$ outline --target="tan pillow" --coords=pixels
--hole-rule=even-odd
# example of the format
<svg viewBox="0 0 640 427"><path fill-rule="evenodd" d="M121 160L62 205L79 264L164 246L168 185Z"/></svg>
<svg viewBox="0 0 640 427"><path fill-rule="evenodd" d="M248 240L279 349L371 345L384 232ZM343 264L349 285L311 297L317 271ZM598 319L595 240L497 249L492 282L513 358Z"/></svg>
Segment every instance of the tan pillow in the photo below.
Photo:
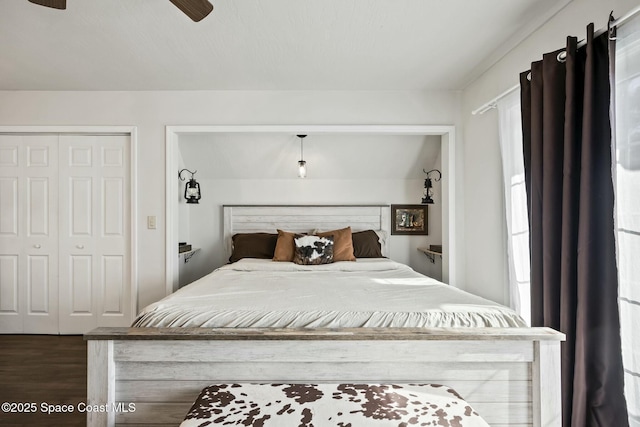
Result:
<svg viewBox="0 0 640 427"><path fill-rule="evenodd" d="M292 232L288 232L278 229L278 236L275 248L274 254L273 261L286 261L291 262L294 260L295 250L294 236L297 234Z"/></svg>
<svg viewBox="0 0 640 427"><path fill-rule="evenodd" d="M321 237L333 236L334 241L333 256L333 261L355 261L352 237L352 232L350 227L347 228L317 233L316 234Z"/></svg>

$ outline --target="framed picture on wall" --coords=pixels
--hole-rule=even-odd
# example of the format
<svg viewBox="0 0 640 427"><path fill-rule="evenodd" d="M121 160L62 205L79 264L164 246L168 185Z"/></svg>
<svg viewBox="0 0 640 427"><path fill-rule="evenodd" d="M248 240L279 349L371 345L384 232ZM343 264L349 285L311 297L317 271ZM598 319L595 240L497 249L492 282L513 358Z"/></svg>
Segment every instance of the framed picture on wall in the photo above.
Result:
<svg viewBox="0 0 640 427"><path fill-rule="evenodd" d="M427 205L391 205L391 235L428 235L428 214Z"/></svg>

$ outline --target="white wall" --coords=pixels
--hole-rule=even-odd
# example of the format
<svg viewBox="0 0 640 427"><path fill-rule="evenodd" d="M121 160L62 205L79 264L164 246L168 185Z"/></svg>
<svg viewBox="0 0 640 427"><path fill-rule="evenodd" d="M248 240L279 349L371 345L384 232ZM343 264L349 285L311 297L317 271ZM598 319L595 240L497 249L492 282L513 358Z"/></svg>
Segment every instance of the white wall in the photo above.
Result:
<svg viewBox="0 0 640 427"><path fill-rule="evenodd" d="M180 177L176 177L180 184L182 184L177 187L183 191L176 196L178 203L178 216L179 220L178 229L178 237L180 242L190 241L190 231L188 209L188 205L184 201L184 184L189 181L191 174L187 171L183 171ZM180 152L178 152L178 170L188 169Z"/></svg>
<svg viewBox="0 0 640 427"><path fill-rule="evenodd" d="M165 296L165 125L246 124L457 124L459 101L457 94L449 92L428 92L360 91L356 92L262 91L238 91L97 92L0 91L0 125L135 125L138 129L138 236L139 308ZM157 215L157 230L146 229L147 215Z"/></svg>
<svg viewBox="0 0 640 427"><path fill-rule="evenodd" d="M519 83L519 73L529 69L531 62L541 59L543 53L553 51L566 45L566 37L570 35L583 39L586 35L586 26L592 21L597 29L605 27L611 9L617 18L638 5L637 0L573 0L570 4L518 46L508 53L495 65L462 92L462 115L464 147L464 203L467 208L464 214L466 276L474 280L466 282L466 289L470 291L502 303L508 303L508 285L506 281L506 234L498 130L498 117L495 110L476 116L470 115L472 111L497 95Z"/></svg>

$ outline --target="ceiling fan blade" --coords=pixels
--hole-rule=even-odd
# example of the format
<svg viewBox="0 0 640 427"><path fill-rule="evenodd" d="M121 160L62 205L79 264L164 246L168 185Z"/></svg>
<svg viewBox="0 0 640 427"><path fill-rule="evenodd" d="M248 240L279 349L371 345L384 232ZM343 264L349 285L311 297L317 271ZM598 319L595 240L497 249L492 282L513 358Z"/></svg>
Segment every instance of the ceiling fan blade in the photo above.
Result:
<svg viewBox="0 0 640 427"><path fill-rule="evenodd" d="M196 22L198 22L207 16L213 9L213 5L209 1L205 0L169 0L191 19Z"/></svg>
<svg viewBox="0 0 640 427"><path fill-rule="evenodd" d="M51 8L60 9L62 10L66 9L66 0L27 0L30 2L39 5Z"/></svg>

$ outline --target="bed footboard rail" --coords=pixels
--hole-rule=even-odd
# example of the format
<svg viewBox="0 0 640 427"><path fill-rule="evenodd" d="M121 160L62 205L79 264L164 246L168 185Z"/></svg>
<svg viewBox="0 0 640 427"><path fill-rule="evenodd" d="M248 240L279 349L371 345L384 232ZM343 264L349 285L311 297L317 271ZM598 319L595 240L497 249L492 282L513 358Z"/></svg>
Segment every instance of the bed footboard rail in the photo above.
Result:
<svg viewBox="0 0 640 427"><path fill-rule="evenodd" d="M88 345L88 376L87 425L92 427L145 425L150 426L178 426L201 390L211 383L369 383L404 384L433 383L446 385L454 389L493 426L515 426L556 427L561 425L560 344L565 335L548 328L347 328L343 329L201 328L98 328L84 335Z"/></svg>

